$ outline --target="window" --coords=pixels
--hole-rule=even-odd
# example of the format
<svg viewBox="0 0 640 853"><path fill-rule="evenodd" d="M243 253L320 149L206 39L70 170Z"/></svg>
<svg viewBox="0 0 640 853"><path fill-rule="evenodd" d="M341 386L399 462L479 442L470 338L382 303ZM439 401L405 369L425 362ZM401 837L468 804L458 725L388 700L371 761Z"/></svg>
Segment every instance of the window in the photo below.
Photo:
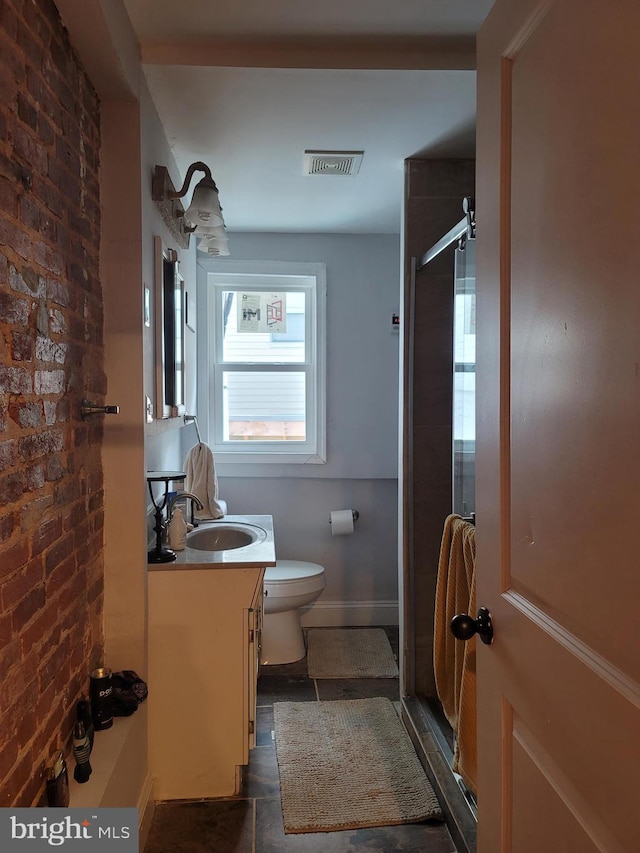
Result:
<svg viewBox="0 0 640 853"><path fill-rule="evenodd" d="M324 363L325 273L323 264L283 264L243 265L243 271L210 272L208 278L212 331L209 356L212 439L212 450L221 461L321 463L325 461L325 402ZM258 266L269 269L257 271Z"/></svg>

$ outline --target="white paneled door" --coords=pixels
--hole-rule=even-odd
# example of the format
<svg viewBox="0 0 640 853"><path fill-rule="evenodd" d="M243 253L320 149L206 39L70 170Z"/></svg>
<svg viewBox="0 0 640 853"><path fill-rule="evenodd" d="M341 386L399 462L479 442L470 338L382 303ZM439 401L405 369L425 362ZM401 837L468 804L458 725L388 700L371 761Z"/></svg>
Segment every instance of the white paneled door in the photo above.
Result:
<svg viewBox="0 0 640 853"><path fill-rule="evenodd" d="M638 539L640 508L640 2L630 0L497 0L478 38L477 283L478 302L477 603L490 609L495 634L492 646L478 643L479 771L479 852L618 853L640 851L640 624L640 566Z"/></svg>

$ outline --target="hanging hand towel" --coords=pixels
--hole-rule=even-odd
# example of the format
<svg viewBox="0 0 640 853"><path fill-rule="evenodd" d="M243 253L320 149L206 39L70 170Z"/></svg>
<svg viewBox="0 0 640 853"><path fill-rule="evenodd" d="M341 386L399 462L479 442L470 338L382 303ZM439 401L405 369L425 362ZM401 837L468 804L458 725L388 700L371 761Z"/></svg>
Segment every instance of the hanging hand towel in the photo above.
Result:
<svg viewBox="0 0 640 853"><path fill-rule="evenodd" d="M185 461L184 469L186 474L185 483L185 490L197 496L203 504L203 509L195 511L195 516L199 519L217 519L223 517L224 513L217 499L218 485L213 456L211 449L201 441L190 450Z"/></svg>

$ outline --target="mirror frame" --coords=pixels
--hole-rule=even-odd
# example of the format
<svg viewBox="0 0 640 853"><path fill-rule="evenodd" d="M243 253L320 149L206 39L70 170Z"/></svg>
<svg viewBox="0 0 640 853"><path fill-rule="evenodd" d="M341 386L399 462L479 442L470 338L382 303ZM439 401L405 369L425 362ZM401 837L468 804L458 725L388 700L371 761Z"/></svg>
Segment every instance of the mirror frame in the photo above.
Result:
<svg viewBox="0 0 640 853"><path fill-rule="evenodd" d="M184 280L180 274L177 251L166 247L157 235L154 239L155 259L155 345L156 379L156 417L163 419L179 417L185 413L185 366L184 325L185 293Z"/></svg>

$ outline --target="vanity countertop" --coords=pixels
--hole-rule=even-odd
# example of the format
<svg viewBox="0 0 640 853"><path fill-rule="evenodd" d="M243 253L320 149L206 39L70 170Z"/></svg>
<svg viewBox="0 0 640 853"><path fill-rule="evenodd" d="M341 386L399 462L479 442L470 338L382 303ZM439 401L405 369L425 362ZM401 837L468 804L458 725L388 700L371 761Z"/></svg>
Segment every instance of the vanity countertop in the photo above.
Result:
<svg viewBox="0 0 640 853"><path fill-rule="evenodd" d="M176 560L168 563L148 564L148 571L172 571L184 569L208 569L255 568L275 566L276 562L273 523L272 515L227 515L216 521L201 521L196 529L200 530L222 524L243 524L257 526L266 532L266 538L262 541L255 542L246 546L222 551L206 551L187 547L183 550L176 551Z"/></svg>

